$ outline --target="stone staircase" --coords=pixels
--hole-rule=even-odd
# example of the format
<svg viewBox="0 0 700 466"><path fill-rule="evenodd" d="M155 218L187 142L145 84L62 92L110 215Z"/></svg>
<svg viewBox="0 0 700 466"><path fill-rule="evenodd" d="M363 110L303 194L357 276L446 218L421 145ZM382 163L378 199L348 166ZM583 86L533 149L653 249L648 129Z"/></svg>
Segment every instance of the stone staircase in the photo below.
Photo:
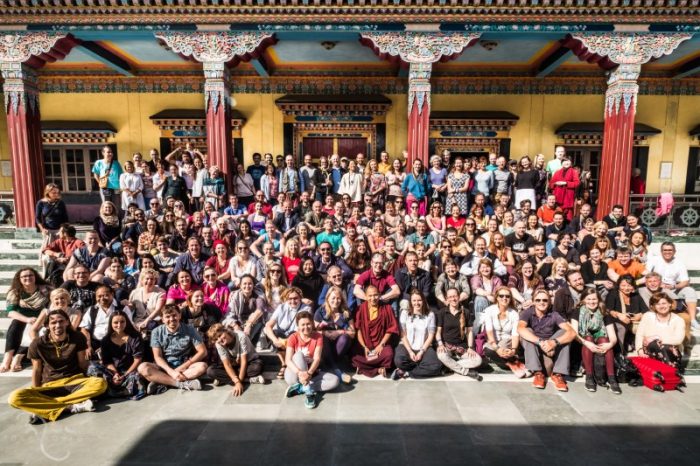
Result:
<svg viewBox="0 0 700 466"><path fill-rule="evenodd" d="M41 238L39 234L23 234L21 238L16 238L13 231L0 231L0 352L4 353L6 332L12 319L7 318L6 303L5 298L13 277L17 269L23 266L38 268L38 256L41 245ZM696 242L689 242L677 243L679 257L682 257L688 266L692 286L700 293L700 240ZM695 331L693 335L693 344L692 351L687 355L689 372L700 375L700 332ZM652 252L658 254L659 242L652 245ZM29 368L15 375L29 376Z"/></svg>

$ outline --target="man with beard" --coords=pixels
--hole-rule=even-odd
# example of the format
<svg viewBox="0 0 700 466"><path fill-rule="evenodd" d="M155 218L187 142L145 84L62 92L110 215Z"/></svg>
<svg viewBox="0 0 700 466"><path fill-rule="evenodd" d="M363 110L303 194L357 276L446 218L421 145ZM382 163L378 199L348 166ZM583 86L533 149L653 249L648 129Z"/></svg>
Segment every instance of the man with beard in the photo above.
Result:
<svg viewBox="0 0 700 466"><path fill-rule="evenodd" d="M71 328L68 315L61 309L49 311L46 320L48 330L44 335L34 339L29 348L28 355L32 362L32 373L31 388L19 389L11 393L8 401L11 406L31 413L30 423L35 424L45 420L54 421L67 409L72 413L88 412L96 410L91 399L100 395L107 390L107 383L104 379L96 377L88 377L84 375L89 363L85 353L88 347L85 337Z"/></svg>

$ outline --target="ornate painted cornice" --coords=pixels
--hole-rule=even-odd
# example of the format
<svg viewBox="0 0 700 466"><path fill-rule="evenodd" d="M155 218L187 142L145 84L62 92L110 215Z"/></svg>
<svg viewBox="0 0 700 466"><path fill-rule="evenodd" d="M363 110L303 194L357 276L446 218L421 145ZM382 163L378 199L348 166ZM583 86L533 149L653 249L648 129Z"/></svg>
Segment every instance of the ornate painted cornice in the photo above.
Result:
<svg viewBox="0 0 700 466"><path fill-rule="evenodd" d="M460 54L467 47L471 45L480 37L480 33L462 32L452 32L448 33L436 32L397 32L373 32L361 33L361 42L372 47L376 54L383 58L395 57L406 63L433 63L454 58Z"/></svg>
<svg viewBox="0 0 700 466"><path fill-rule="evenodd" d="M265 42L271 43L274 39L272 33L256 31L242 31L238 32L228 31L207 32L209 31L181 32L164 31L155 33L155 37L163 42L166 46L174 52L202 63L211 62L229 63L235 60L245 60L251 58Z"/></svg>
<svg viewBox="0 0 700 466"><path fill-rule="evenodd" d="M608 33L597 33L571 34L572 39L580 43L582 47L573 51L580 57L589 60L593 57L604 57L619 66L610 73L608 80L608 88L606 92L606 114L617 114L621 108L624 113L636 110L639 87L637 83L641 70L641 66L654 58L658 58L671 53L683 42L691 38L693 34L687 33L631 33L612 32Z"/></svg>
<svg viewBox="0 0 700 466"><path fill-rule="evenodd" d="M686 23L700 15L696 1L658 0L647 2L621 2L617 0L578 1L572 0L521 0L517 2L470 0L448 1L442 0L338 0L311 1L287 0L200 0L194 1L110 0L91 1L81 0L34 0L30 1L0 0L4 24L58 24L132 23L139 24L168 23L173 24L292 23L320 22L347 23L370 19L374 22L388 23L401 22L478 22L491 21L501 23L521 22L525 19L532 21L570 22L572 18L583 22L648 23Z"/></svg>
<svg viewBox="0 0 700 466"><path fill-rule="evenodd" d="M601 77L552 76L545 79L530 77L431 77L431 92L435 94L484 95L522 94L579 95L604 96L607 82ZM356 96L378 94L393 95L408 93L407 79L382 77L373 78L361 77L350 79L343 77L327 77L320 81L317 77L277 77L263 78L251 76L236 76L230 84L232 94L310 94L327 95L336 94ZM113 76L53 76L40 75L39 80L39 91L46 93L204 93L204 76L139 76L135 77ZM640 95L700 95L700 78L672 79L641 76L638 81Z"/></svg>
<svg viewBox="0 0 700 466"><path fill-rule="evenodd" d="M632 33L611 32L607 33L573 33L571 37L581 42L588 52L603 57L607 57L616 64L643 64L654 58L658 58L671 53L683 42L691 38L694 34L686 33Z"/></svg>
<svg viewBox="0 0 700 466"><path fill-rule="evenodd" d="M206 110L211 105L216 113L220 107L230 108L229 64L235 64L242 60L246 61L260 53L261 49L273 42L274 38L273 34L264 32L254 31L230 32L232 31L210 32L197 31L193 32L155 32L155 37L161 41L166 47L174 52L202 63L205 79L204 90Z"/></svg>
<svg viewBox="0 0 700 466"><path fill-rule="evenodd" d="M5 110L17 114L20 108L36 112L38 101L37 78L35 71L25 63L33 60L42 63L47 60L38 58L47 56L59 40L65 38L67 34L51 32L7 32L0 34L0 72L4 80L3 86Z"/></svg>
<svg viewBox="0 0 700 466"><path fill-rule="evenodd" d="M0 62L23 63L34 57L43 55L49 53L59 40L65 38L68 34L62 33L44 31L40 32L0 32Z"/></svg>
<svg viewBox="0 0 700 466"><path fill-rule="evenodd" d="M430 109L430 94L431 90L430 79L433 63L444 61L455 58L466 48L478 40L481 34L466 32L436 33L428 32L370 32L361 34L361 42L372 47L375 53L382 58L397 59L409 64L408 114L411 114L414 104L417 105L419 114Z"/></svg>

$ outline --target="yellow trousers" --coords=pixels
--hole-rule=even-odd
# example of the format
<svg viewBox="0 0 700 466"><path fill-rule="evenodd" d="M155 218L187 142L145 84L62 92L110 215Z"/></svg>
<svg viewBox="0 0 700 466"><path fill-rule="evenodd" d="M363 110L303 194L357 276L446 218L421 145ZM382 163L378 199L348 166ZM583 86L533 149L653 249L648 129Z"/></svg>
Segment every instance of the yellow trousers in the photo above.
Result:
<svg viewBox="0 0 700 466"><path fill-rule="evenodd" d="M81 374L45 383L40 387L24 388L16 390L10 394L8 401L11 406L37 415L54 422L65 409L74 404L79 403L100 395L107 390L108 384L104 379L96 377L87 377Z"/></svg>

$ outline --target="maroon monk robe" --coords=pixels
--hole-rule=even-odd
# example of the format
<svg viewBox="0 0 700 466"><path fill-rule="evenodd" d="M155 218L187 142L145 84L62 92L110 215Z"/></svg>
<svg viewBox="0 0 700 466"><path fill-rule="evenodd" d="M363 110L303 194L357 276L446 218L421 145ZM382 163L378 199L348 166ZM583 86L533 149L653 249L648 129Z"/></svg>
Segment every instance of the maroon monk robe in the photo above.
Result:
<svg viewBox="0 0 700 466"><path fill-rule="evenodd" d="M398 335L399 333L399 328L390 305L380 305L377 318L371 321L369 317L369 306L367 302L364 302L357 311L355 317L355 326L357 331L361 333L366 347L372 349L380 344L384 336L388 333ZM377 375L380 368L390 369L393 359L393 349L388 341L379 356L373 359L368 359L365 355L365 351L356 339L355 354L352 359L353 365L357 368L359 373L373 378Z"/></svg>

